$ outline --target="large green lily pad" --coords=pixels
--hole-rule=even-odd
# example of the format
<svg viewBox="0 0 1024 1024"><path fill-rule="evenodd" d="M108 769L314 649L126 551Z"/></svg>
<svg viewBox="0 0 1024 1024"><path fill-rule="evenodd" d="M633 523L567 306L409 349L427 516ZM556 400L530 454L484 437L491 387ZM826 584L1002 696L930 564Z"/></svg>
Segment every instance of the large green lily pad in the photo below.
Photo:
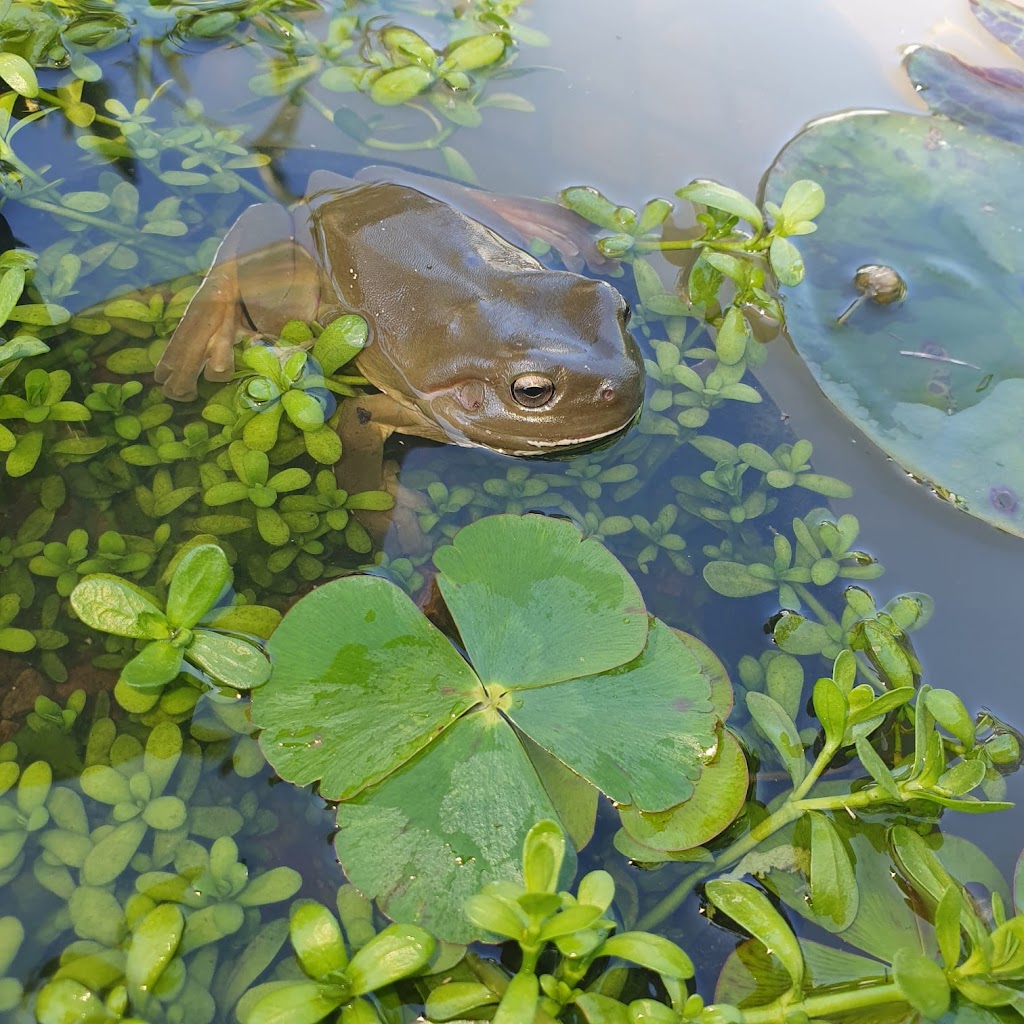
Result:
<svg viewBox="0 0 1024 1024"><path fill-rule="evenodd" d="M321 794L339 803L336 851L349 878L396 920L419 922L440 938L463 942L478 937L463 915L464 900L491 880L519 878L521 846L530 827L543 818L557 819L568 793L579 792L590 823L573 809L562 824L570 835L589 836L596 804L585 796L590 787L643 810L660 811L690 798L703 764L716 756L719 717L700 658L672 630L648 616L635 583L611 553L566 522L535 516L494 516L467 527L435 555L439 587L468 656L464 657L396 585L377 577L352 577L324 585L296 604L270 639L273 676L252 703L264 755L283 778L301 784L319 782Z"/></svg>
<svg viewBox="0 0 1024 1024"><path fill-rule="evenodd" d="M857 113L817 122L787 145L769 172L764 191L777 202L794 180L811 177L823 184L828 203L817 232L800 240L808 271L804 283L786 294L786 314L792 342L831 401L904 468L967 511L1004 530L1024 536L1024 330L1024 191L1020 187L1024 148L941 119L884 113ZM838 318L857 296L853 283L858 268L869 263L894 268L907 284L907 298L887 305L866 299L841 323Z"/></svg>

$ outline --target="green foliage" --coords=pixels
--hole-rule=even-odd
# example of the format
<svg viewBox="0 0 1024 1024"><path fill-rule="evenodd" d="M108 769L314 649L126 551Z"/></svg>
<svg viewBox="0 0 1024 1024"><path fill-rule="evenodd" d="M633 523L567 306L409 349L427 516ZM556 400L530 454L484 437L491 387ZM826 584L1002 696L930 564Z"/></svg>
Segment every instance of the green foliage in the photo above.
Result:
<svg viewBox="0 0 1024 1024"><path fill-rule="evenodd" d="M515 0L421 7L414 31L361 5L318 18L311 0L163 4L139 0L101 9L0 0L0 185L7 202L25 205L59 241L0 255L0 486L15 512L0 541L0 649L19 683L121 674L116 723L106 696L27 694L15 743L0 744L0 1012L20 1019L207 1022L339 1016L343 1022L401 1019L424 1001L432 1019L763 1022L892 1012L996 1024L1020 1005L1019 921L998 873L979 851L932 828L946 808L978 813L1005 807L1005 775L1020 765L1020 734L987 712L974 721L959 696L928 684L908 635L926 622L931 601L914 592L882 604L861 587L883 568L859 548L853 515L810 508L807 494L845 500L844 483L812 468L810 442L785 436L753 436L745 413L762 399L748 371L764 360L765 327L783 314L772 286L795 284L806 272L793 240L814 231L822 189L802 179L759 207L731 189L695 181L676 194L698 208L696 228L668 230L673 204L654 198L639 213L573 189L564 201L602 228L604 258L622 260L637 289L633 328L645 343L654 389L637 438L569 462L426 470L402 476L425 549L407 557L376 554L360 514L390 509L394 498L381 490L355 493L333 471L335 398L359 394L366 382L346 366L368 340L361 317L292 324L238 355L235 380L172 409L150 377L241 199L266 197L251 171L269 163L245 141L253 136L181 93L179 43L246 52L259 63L247 85L265 105L270 97L268 146L295 107L346 133L360 152L434 150L450 175L472 180L473 170L451 141L494 109L530 109L523 97L494 88L516 74L517 48L543 44ZM329 825L255 779L266 770L246 701L231 690L197 687L181 671L246 689L269 673L255 637L267 639L293 595L368 561L375 575L320 587L296 607L273 643L275 677L254 698L271 759L306 760L324 795L341 794L337 844L344 865L401 922L420 914L445 938L484 935L517 943L522 968L513 976L406 923L383 927L370 902L346 885L328 909L305 899L290 904L301 875L279 861ZM627 573L599 544L644 576L660 614L717 623L726 598L757 597L788 612L772 619L772 647L739 659L739 713L725 667L694 639L650 621ZM712 1006L686 993L693 967L678 946L638 929L656 925L704 882L716 913L728 913L752 936L725 966ZM543 509L572 519L531 528L593 553L589 570L574 578L546 540L502 546L477 517ZM576 849L594 832L598 788L608 793L621 822L615 849L658 871L624 873L606 846L592 851L617 879L593 870L569 893ZM174 93L144 77L113 96L93 53L127 43L174 66ZM74 185L22 158L37 124L61 119L74 147ZM434 569L469 665L399 589L418 595ZM940 359L905 360L928 372L929 408L946 416L956 376L971 366ZM749 877L851 950L799 939ZM991 482L983 493L1000 521L1017 512L1012 488ZM678 287L665 286L651 253L684 250ZM619 601L606 622L580 594L593 596L600 576ZM772 802L751 791L751 767L777 769ZM309 703L275 726L266 693ZM874 304L848 312L844 330L883 304L874 284L854 283ZM325 883L308 849L296 861L307 887ZM834 227L800 243L813 285L816 246ZM601 661L629 617L637 636ZM661 975L659 989L608 958ZM218 601L230 578L239 589L227 608ZM830 323L851 297L825 302Z"/></svg>
<svg viewBox="0 0 1024 1024"><path fill-rule="evenodd" d="M260 649L247 639L209 628L196 628L231 586L232 574L225 553L214 544L200 544L186 550L177 562L163 609L149 594L115 575L94 572L81 580L70 594L71 605L80 619L94 629L146 643L121 669L119 684L155 698L181 672L186 663L219 684L245 690L265 684L270 675L270 665Z"/></svg>
<svg viewBox="0 0 1024 1024"><path fill-rule="evenodd" d="M282 1019L282 1015L315 1022L342 1008L341 1020L369 1024L382 1021L376 1010L365 997L420 971L428 964L435 947L434 938L418 926L392 924L373 936L350 957L337 919L322 904L301 899L291 905L289 933L304 980L272 982L252 988L238 1004L238 1017L242 1024L265 1024Z"/></svg>
<svg viewBox="0 0 1024 1024"><path fill-rule="evenodd" d="M482 883L510 871L526 831L538 816L553 816L560 797L543 783L517 729L613 799L652 811L679 804L691 796L705 750L714 749L715 715L698 661L666 626L648 618L635 585L611 554L567 524L544 518L491 517L466 528L434 555L440 589L467 652L468 665L397 587L376 577L348 578L319 588L294 607L270 642L275 674L253 699L264 752L281 776L301 784L319 780L320 794L340 801L337 850L350 878L397 917L417 916L443 938L468 939L459 910L463 898ZM407 841L433 851L434 870L400 891L395 884L406 871ZM309 635L329 635L338 620L350 623L338 642L309 646ZM475 763L491 765L472 788L463 788L457 780ZM497 846L483 822L501 823L502 843ZM509 625L499 634L490 627L495 615Z"/></svg>
<svg viewBox="0 0 1024 1024"><path fill-rule="evenodd" d="M604 1020L615 1005L626 1008L602 992L602 979L582 984L595 961L613 956L659 974L676 1007L685 982L693 976L693 965L683 950L661 937L640 932L624 932L612 935L617 923L607 916L615 894L615 882L606 871L594 871L581 878L575 895L557 889L565 852L565 840L560 825L545 819L531 828L524 840L522 858L522 884L505 881L492 882L466 902L466 915L483 933L517 942L523 955L520 970L511 980L495 975L472 982L447 980L432 990L425 1006L431 1020L444 1021L483 1011L494 1013L493 1020L532 1021L538 1012L555 1019L574 1004L591 1019ZM551 947L560 957L554 969L535 976L542 954ZM648 1000L638 1000L629 1007L639 1021L646 1018Z"/></svg>

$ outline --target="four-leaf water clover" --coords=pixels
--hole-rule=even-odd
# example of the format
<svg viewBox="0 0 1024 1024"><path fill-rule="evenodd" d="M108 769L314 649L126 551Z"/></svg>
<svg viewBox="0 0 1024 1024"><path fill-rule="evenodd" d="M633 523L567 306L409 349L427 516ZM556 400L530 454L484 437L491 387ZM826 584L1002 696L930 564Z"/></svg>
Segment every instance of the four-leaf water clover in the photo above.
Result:
<svg viewBox="0 0 1024 1024"><path fill-rule="evenodd" d="M279 775L299 786L319 781L320 795L339 804L336 849L349 880L396 920L416 921L441 938L464 943L480 933L462 916L463 901L490 881L521 876L520 850L527 831L540 818L560 819L571 836L573 814L600 790L617 802L653 812L675 806L689 799L704 764L717 750L716 716L702 665L676 633L648 615L635 582L609 551L565 521L538 516L500 515L467 526L434 554L438 586L461 639L462 655L396 584L375 576L352 576L320 586L295 605L271 637L272 679L253 694L253 722L262 727L261 748Z"/></svg>
<svg viewBox="0 0 1024 1024"><path fill-rule="evenodd" d="M196 628L200 621L220 600L232 583L232 572L223 551L213 543L194 546L182 557L171 580L165 608L161 607L147 592L114 575L99 573L84 577L71 594L71 604L81 620L96 630L150 642L122 668L120 683L142 691L159 691L176 677L186 662L206 673L217 682L243 690L261 685L270 677L270 665L260 650L247 640L210 629Z"/></svg>

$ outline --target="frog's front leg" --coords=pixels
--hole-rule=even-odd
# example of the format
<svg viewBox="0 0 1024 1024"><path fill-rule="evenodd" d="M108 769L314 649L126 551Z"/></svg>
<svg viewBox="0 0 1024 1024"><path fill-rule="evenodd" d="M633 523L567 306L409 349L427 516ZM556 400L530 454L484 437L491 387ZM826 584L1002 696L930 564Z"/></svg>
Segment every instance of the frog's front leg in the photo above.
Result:
<svg viewBox="0 0 1024 1024"><path fill-rule="evenodd" d="M417 410L403 405L386 394L374 394L349 398L342 403L338 428L342 443L342 457L336 468L336 476L340 487L352 494L373 490L389 490L395 500L394 509L385 512L357 511L356 516L379 544L391 526L396 532L399 550L408 554L424 551L426 543L415 516L415 507L418 503L412 492L398 486L394 476L386 472L383 455L385 442L394 432L430 436L430 426Z"/></svg>
<svg viewBox="0 0 1024 1024"><path fill-rule="evenodd" d="M247 208L229 230L217 251L214 262L169 341L153 375L167 397L184 401L196 397L196 384L201 373L214 382L231 380L234 370L234 345L245 334L265 333L275 335L289 319L315 319L319 303L319 272L291 213L276 204L259 204Z"/></svg>

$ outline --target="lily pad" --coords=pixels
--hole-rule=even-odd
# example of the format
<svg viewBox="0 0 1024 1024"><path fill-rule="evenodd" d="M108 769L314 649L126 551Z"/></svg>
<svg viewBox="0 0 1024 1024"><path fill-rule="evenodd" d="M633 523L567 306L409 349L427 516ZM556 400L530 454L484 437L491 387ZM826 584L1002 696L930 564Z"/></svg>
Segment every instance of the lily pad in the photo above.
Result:
<svg viewBox="0 0 1024 1024"><path fill-rule="evenodd" d="M735 818L743 807L749 784L747 761L740 744L730 732L723 730L716 759L705 768L691 798L680 805L663 812L645 812L634 806L619 807L624 830L633 841L660 853L684 851L701 846L723 831Z"/></svg>
<svg viewBox="0 0 1024 1024"><path fill-rule="evenodd" d="M816 233L800 239L809 272L803 284L786 296L786 316L792 341L827 397L851 420L910 473L970 513L1006 531L1024 536L1024 450L1019 441L1024 424L1024 338L1018 329L1024 309L1024 234L1024 194L1019 187L1021 148L956 124L931 118L872 112L831 118L814 124L785 147L770 171L764 191L777 202L792 182L811 176L823 185L829 204ZM856 272L870 264L894 269L908 289L904 300L883 303L866 296L854 309Z"/></svg>
<svg viewBox="0 0 1024 1024"><path fill-rule="evenodd" d="M326 584L296 604L270 639L273 675L252 705L264 754L283 778L301 784L319 781L322 795L339 801L337 852L349 879L395 920L416 921L442 939L464 943L478 936L463 914L463 901L491 880L520 878L520 851L528 829L540 818L557 819L569 791L593 788L649 811L675 806L691 796L704 764L716 755L718 717L702 662L672 630L648 616L634 581L610 552L566 522L534 516L494 516L467 527L435 555L439 584L466 657L389 581L376 577L351 577ZM588 808L561 821L568 835L584 841L592 828L593 803L584 797ZM551 761L539 771L539 751Z"/></svg>

